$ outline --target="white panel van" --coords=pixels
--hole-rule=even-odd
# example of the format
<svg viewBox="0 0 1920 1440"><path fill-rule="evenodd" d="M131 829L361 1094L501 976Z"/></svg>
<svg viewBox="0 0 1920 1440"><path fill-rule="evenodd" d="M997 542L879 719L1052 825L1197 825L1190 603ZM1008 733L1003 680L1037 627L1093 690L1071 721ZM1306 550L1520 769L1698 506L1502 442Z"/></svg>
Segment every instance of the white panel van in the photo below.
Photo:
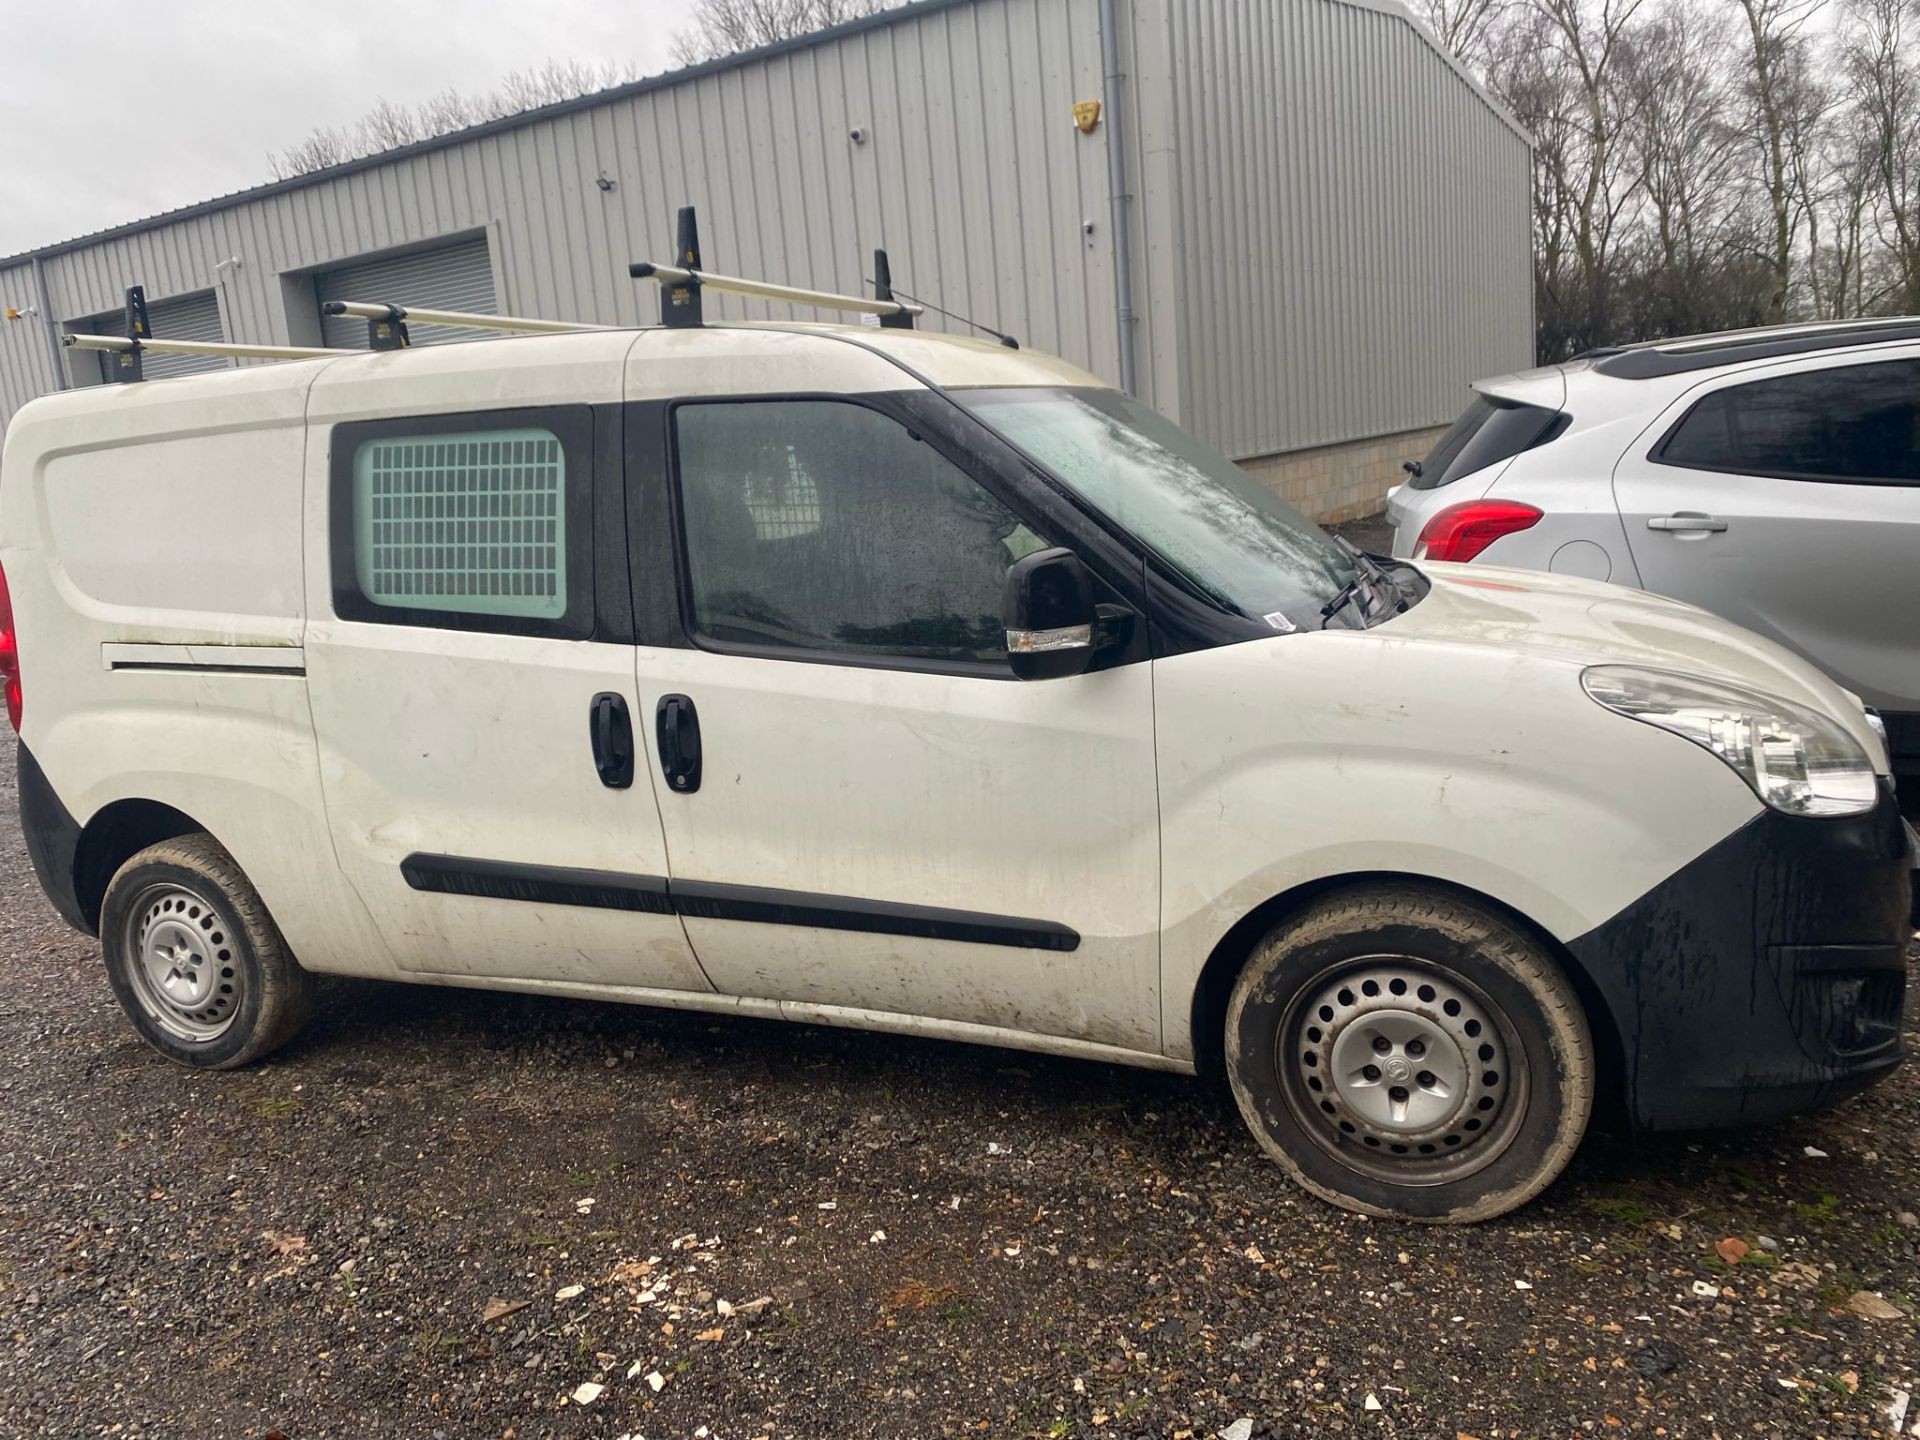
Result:
<svg viewBox="0 0 1920 1440"><path fill-rule="evenodd" d="M585 332L292 363L46 397L18 414L0 467L1 671L19 741L22 822L41 883L66 919L100 938L108 980L140 1034L172 1060L213 1069L249 1063L296 1033L320 973L570 995L937 1035L1179 1071L1223 1071L1257 1140L1307 1189L1352 1209L1432 1220L1480 1219L1524 1203L1568 1162L1599 1096L1646 1128L1761 1120L1846 1095L1897 1065L1913 860L1881 737L1858 699L1782 648L1683 604L1566 577L1371 558L1335 541L1172 423L1061 361L978 342L886 329L768 325Z"/></svg>

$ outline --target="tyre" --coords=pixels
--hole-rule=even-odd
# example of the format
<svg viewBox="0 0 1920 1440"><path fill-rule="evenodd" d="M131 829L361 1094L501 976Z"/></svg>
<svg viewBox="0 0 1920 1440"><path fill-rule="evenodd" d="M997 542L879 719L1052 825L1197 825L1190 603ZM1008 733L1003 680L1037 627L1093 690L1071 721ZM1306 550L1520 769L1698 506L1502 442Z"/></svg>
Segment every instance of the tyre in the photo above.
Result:
<svg viewBox="0 0 1920 1440"><path fill-rule="evenodd" d="M1582 1007L1563 972L1539 943L1499 914L1442 890L1383 884L1347 891L1313 903L1268 934L1249 957L1232 992L1226 1019L1225 1051L1230 1084L1243 1117L1264 1149L1308 1191L1339 1206L1375 1216L1465 1224L1501 1215L1529 1201L1558 1176L1582 1139L1593 1103L1595 1051Z"/></svg>
<svg viewBox="0 0 1920 1440"><path fill-rule="evenodd" d="M315 981L292 957L264 904L233 858L211 836L196 834L164 841L135 854L115 873L103 900L99 930L108 979L120 1004L144 1039L169 1059L194 1068L223 1069L246 1065L279 1047L299 1031L311 1012Z"/></svg>

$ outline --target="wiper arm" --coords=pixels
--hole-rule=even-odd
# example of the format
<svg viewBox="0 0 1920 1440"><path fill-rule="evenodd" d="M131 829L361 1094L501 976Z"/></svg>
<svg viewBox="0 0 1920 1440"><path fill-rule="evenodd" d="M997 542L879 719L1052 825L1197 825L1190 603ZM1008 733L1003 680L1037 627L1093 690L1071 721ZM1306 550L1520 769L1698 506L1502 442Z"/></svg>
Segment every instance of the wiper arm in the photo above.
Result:
<svg viewBox="0 0 1920 1440"><path fill-rule="evenodd" d="M1322 619L1329 619L1339 610L1362 595L1363 587L1367 587L1368 602L1362 606L1362 622L1371 622L1379 612L1379 604L1385 593L1394 596L1394 609L1397 613L1408 607L1405 598L1394 578L1370 556L1342 536L1334 535L1332 539L1347 552L1356 567L1352 578L1321 611Z"/></svg>
<svg viewBox="0 0 1920 1440"><path fill-rule="evenodd" d="M1364 569L1356 568L1354 575L1341 589L1334 598L1321 608L1320 613L1323 621L1329 619L1347 604L1358 599L1370 578ZM1361 611L1363 622L1370 618L1370 610L1363 604Z"/></svg>

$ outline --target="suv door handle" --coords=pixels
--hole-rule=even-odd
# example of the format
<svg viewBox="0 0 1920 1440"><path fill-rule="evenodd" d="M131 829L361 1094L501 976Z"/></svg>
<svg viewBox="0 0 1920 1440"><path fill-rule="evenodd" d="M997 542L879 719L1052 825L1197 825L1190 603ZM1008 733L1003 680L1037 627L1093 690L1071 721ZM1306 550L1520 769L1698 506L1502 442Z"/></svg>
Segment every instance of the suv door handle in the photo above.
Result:
<svg viewBox="0 0 1920 1440"><path fill-rule="evenodd" d="M1728 528L1727 522L1708 515L1694 512L1678 512L1669 516L1649 518L1646 523L1648 530L1674 532L1725 532Z"/></svg>
<svg viewBox="0 0 1920 1440"><path fill-rule="evenodd" d="M670 787L678 793L693 793L700 788L702 761L701 738L696 708L690 697L678 693L661 697L656 709L656 736L663 773Z"/></svg>
<svg viewBox="0 0 1920 1440"><path fill-rule="evenodd" d="M589 711L590 738L596 769L602 783L609 788L621 789L630 786L634 775L634 748L631 722L624 697L614 692L602 692L592 699Z"/></svg>

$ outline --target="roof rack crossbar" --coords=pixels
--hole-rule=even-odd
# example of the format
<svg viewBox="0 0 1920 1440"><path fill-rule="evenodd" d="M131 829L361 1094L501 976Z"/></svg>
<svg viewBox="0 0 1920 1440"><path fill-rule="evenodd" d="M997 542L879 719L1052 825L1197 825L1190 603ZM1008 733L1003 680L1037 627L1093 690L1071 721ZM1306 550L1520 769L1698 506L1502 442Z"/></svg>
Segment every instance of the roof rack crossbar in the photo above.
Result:
<svg viewBox="0 0 1920 1440"><path fill-rule="evenodd" d="M368 302L348 300L329 300L322 304L323 314L363 319L369 323L371 349L402 348L410 342L406 334L407 322L426 325L530 333L564 333L610 328L581 322L426 309L385 302ZM376 335L371 332L387 326L390 333ZM395 328L399 333L398 344L394 343L390 332Z"/></svg>
<svg viewBox="0 0 1920 1440"><path fill-rule="evenodd" d="M924 307L916 304L818 291L640 261L629 268L633 278L651 278L667 286L697 285L703 288L798 305L870 314L884 318L896 316L915 317L924 314Z"/></svg>
<svg viewBox="0 0 1920 1440"><path fill-rule="evenodd" d="M271 345L80 334L68 334L61 337L63 345L74 348L136 356L144 352L270 360L322 358L360 353L355 351L331 348Z"/></svg>

